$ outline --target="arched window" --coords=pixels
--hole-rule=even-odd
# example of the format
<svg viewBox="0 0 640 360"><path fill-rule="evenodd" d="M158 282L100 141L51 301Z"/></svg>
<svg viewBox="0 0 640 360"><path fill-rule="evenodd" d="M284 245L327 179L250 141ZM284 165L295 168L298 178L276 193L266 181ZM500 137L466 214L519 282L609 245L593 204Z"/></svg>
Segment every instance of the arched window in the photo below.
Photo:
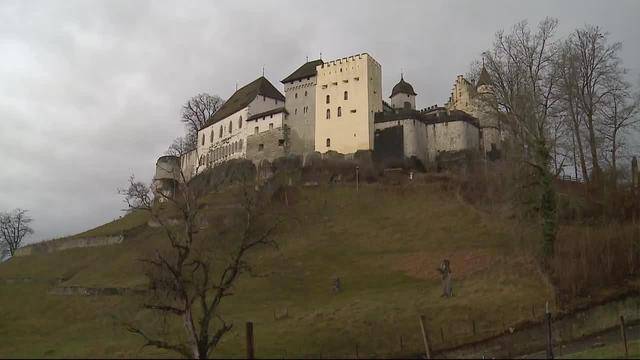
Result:
<svg viewBox="0 0 640 360"><path fill-rule="evenodd" d="M305 90L304 96L306 97L308 94L307 90L306 92Z"/></svg>
<svg viewBox="0 0 640 360"><path fill-rule="evenodd" d="M241 138L239 141L239 151L241 152L243 149L243 141Z"/></svg>
<svg viewBox="0 0 640 360"><path fill-rule="evenodd" d="M221 138L223 134L223 127L221 124L219 131L219 137Z"/></svg>
<svg viewBox="0 0 640 360"><path fill-rule="evenodd" d="M214 133L213 129L211 129L210 136L210 143L214 142L213 141Z"/></svg>
<svg viewBox="0 0 640 360"><path fill-rule="evenodd" d="M205 141L205 133L204 135L203 133L202 138L201 144L204 145Z"/></svg>
<svg viewBox="0 0 640 360"><path fill-rule="evenodd" d="M297 109L298 108L294 109L294 114L298 115L297 114Z"/></svg>
<svg viewBox="0 0 640 360"><path fill-rule="evenodd" d="M348 100L348 91L344 91L344 100Z"/></svg>
<svg viewBox="0 0 640 360"><path fill-rule="evenodd" d="M330 119L330 109L327 109L326 112L326 119Z"/></svg>
<svg viewBox="0 0 640 360"><path fill-rule="evenodd" d="M326 95L326 104L329 104L330 102L330 95Z"/></svg>
<svg viewBox="0 0 640 360"><path fill-rule="evenodd" d="M232 123L230 120L229 125L229 133L232 133Z"/></svg>
<svg viewBox="0 0 640 360"><path fill-rule="evenodd" d="M337 110L337 117L341 117L342 111L341 107L338 107Z"/></svg>
<svg viewBox="0 0 640 360"><path fill-rule="evenodd" d="M241 115L239 118L238 127L240 129L242 128L242 124L243 120Z"/></svg>
<svg viewBox="0 0 640 360"><path fill-rule="evenodd" d="M326 141L326 147L330 147L330 138L327 138Z"/></svg>
<svg viewBox="0 0 640 360"><path fill-rule="evenodd" d="M298 97L298 93L295 93L295 99L299 98Z"/></svg>

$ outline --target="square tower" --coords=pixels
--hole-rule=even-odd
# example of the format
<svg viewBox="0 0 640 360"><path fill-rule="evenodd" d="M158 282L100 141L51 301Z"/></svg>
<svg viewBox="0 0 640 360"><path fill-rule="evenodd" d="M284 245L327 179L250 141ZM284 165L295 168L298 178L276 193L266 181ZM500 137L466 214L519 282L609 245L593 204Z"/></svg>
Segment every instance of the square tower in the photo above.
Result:
<svg viewBox="0 0 640 360"><path fill-rule="evenodd" d="M292 154L303 155L315 151L316 81L316 70L317 66L323 64L322 60L319 59L307 62L281 81L284 85L285 95L285 104L288 114L286 120L286 125L289 126L289 134L290 150Z"/></svg>
<svg viewBox="0 0 640 360"><path fill-rule="evenodd" d="M381 65L367 53L363 53L328 62L317 66L316 103L315 150L322 153L332 150L345 154L352 154L359 150L373 150L374 144L374 115L382 110Z"/></svg>

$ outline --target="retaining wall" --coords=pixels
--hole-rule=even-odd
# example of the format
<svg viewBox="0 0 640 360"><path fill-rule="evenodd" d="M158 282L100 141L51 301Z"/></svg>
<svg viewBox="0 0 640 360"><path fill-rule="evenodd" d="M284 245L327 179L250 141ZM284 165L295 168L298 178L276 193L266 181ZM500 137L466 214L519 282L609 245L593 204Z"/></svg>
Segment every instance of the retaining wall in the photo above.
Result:
<svg viewBox="0 0 640 360"><path fill-rule="evenodd" d="M15 256L26 256L34 254L49 253L68 249L104 246L122 243L124 240L124 234L111 236L95 237L75 238L63 239L39 243L22 247L16 251Z"/></svg>

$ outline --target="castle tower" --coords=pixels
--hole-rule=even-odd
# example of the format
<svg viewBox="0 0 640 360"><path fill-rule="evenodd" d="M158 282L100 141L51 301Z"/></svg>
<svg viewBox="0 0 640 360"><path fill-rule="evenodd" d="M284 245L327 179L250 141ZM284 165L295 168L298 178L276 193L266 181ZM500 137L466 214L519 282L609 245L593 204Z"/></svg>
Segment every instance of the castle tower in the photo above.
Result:
<svg viewBox="0 0 640 360"><path fill-rule="evenodd" d="M415 96L417 95L414 91L413 87L408 83L404 81L402 73L401 78L399 82L393 87L392 92L390 98L391 102L391 106L396 109L410 109L415 110Z"/></svg>
<svg viewBox="0 0 640 360"><path fill-rule="evenodd" d="M381 78L381 65L368 54L364 53L326 62L317 66L316 105L315 150L322 153L333 150L343 154L352 154L360 150L372 150L374 146L374 114L382 111Z"/></svg>
<svg viewBox="0 0 640 360"><path fill-rule="evenodd" d="M315 148L316 99L316 94L317 66L323 64L322 59L318 59L305 63L280 82L284 84L285 98L285 104L288 114L286 118L286 122L290 129L289 139L291 147L291 154L305 154L313 152Z"/></svg>

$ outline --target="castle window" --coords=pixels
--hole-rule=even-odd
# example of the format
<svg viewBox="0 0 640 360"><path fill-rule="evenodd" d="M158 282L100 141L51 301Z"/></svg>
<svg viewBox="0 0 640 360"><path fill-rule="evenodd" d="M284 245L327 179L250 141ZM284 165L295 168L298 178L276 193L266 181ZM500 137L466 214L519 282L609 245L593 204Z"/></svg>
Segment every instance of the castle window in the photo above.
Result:
<svg viewBox="0 0 640 360"><path fill-rule="evenodd" d="M210 143L214 142L213 141L214 133L213 129L211 129L210 136Z"/></svg>
<svg viewBox="0 0 640 360"><path fill-rule="evenodd" d="M297 109L298 108L294 109L294 114L297 115Z"/></svg>
<svg viewBox="0 0 640 360"><path fill-rule="evenodd" d="M273 123L269 123L269 130L272 130L273 128Z"/></svg>
<svg viewBox="0 0 640 360"><path fill-rule="evenodd" d="M350 112L352 113L356 113L356 109L352 109Z"/></svg>
<svg viewBox="0 0 640 360"><path fill-rule="evenodd" d="M241 138L239 141L239 151L241 152L243 149L243 141Z"/></svg>
<svg viewBox="0 0 640 360"><path fill-rule="evenodd" d="M342 109L343 108L339 107L337 109L337 117L341 117L342 113Z"/></svg>
<svg viewBox="0 0 640 360"><path fill-rule="evenodd" d="M326 112L326 119L330 119L330 109L327 109Z"/></svg>
<svg viewBox="0 0 640 360"><path fill-rule="evenodd" d="M241 129L242 127L242 116L240 116L239 119L238 124L238 128Z"/></svg>
<svg viewBox="0 0 640 360"><path fill-rule="evenodd" d="M229 133L232 133L232 123L230 120L229 125Z"/></svg>
<svg viewBox="0 0 640 360"><path fill-rule="evenodd" d="M259 132L259 128L257 125L254 129L254 134L258 134Z"/></svg>
<svg viewBox="0 0 640 360"><path fill-rule="evenodd" d="M344 100L348 100L348 91L344 91Z"/></svg>
<svg viewBox="0 0 640 360"><path fill-rule="evenodd" d="M263 102L266 101L266 97L264 95L263 98Z"/></svg>
<svg viewBox="0 0 640 360"><path fill-rule="evenodd" d="M284 139L279 139L278 142L278 146L284 146Z"/></svg>
<svg viewBox="0 0 640 360"><path fill-rule="evenodd" d="M306 97L308 94L307 90L306 92L305 90L304 96Z"/></svg>
<svg viewBox="0 0 640 360"><path fill-rule="evenodd" d="M223 127L221 124L219 131L219 137L221 138L223 134Z"/></svg>
<svg viewBox="0 0 640 360"><path fill-rule="evenodd" d="M204 145L205 141L205 133L204 135L203 133L202 138L201 144Z"/></svg>
<svg viewBox="0 0 640 360"><path fill-rule="evenodd" d="M330 95L326 95L326 104L329 104L330 102Z"/></svg>
<svg viewBox="0 0 640 360"><path fill-rule="evenodd" d="M297 99L298 98L298 94L296 92L294 98Z"/></svg>
<svg viewBox="0 0 640 360"><path fill-rule="evenodd" d="M264 144L259 144L258 147L258 151L263 151L264 149Z"/></svg>
<svg viewBox="0 0 640 360"><path fill-rule="evenodd" d="M327 138L326 141L326 147L330 147L330 138Z"/></svg>
<svg viewBox="0 0 640 360"><path fill-rule="evenodd" d="M355 82L356 81L359 81L359 77L354 77Z"/></svg>
<svg viewBox="0 0 640 360"><path fill-rule="evenodd" d="M277 105L278 104L278 100L276 98L275 100L275 104Z"/></svg>

